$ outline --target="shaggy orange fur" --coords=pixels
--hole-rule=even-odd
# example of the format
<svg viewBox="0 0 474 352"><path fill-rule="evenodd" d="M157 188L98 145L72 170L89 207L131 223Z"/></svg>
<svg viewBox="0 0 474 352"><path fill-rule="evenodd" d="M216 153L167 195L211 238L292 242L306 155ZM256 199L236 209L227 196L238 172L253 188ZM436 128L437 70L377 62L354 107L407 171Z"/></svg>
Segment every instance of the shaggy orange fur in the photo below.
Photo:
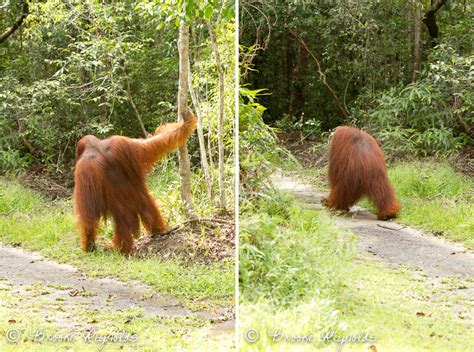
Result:
<svg viewBox="0 0 474 352"><path fill-rule="evenodd" d="M140 218L147 231L162 233L167 231L167 226L153 198L149 193L145 182L146 176L158 160L185 143L187 138L192 134L196 126L196 117L189 111L183 114L180 122L162 126L161 131L156 131L153 137L145 139L133 139L121 136L115 136L102 140L90 135L83 137L76 145L76 157L74 199L74 208L81 241L82 250L89 251L94 249L98 226L100 218L108 216L112 217L114 224L114 234L112 240L111 247L127 255L133 251L133 238L139 236L139 222Z"/></svg>
<svg viewBox="0 0 474 352"><path fill-rule="evenodd" d="M346 211L360 199L366 195L378 209L377 219L384 220L396 217L400 209L400 205L396 199L394 191L388 180L384 154L377 142L371 135L356 128L347 126L341 126L336 129L331 144L328 176L330 187L330 195L325 201L327 207Z"/></svg>

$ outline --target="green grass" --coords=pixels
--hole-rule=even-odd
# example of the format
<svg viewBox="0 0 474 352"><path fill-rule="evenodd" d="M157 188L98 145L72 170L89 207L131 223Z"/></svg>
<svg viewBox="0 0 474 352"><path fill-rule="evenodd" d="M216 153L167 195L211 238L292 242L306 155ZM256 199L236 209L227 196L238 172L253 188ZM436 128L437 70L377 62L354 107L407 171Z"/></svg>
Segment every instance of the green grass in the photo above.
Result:
<svg viewBox="0 0 474 352"><path fill-rule="evenodd" d="M400 216L397 221L417 228L433 232L437 235L462 242L467 248L474 249L474 181L471 177L455 172L447 163L410 162L412 163L399 163L392 166L389 170L389 175L402 205Z"/></svg>
<svg viewBox="0 0 474 352"><path fill-rule="evenodd" d="M277 193L274 197L262 199L259 204L249 209L245 209L240 219L240 229L239 233L240 249L239 265L240 269L240 288L243 296L252 301L257 301L262 298L269 299L277 304L287 304L292 301L319 298L323 299L336 295L341 288L344 276L347 271L348 260L353 250L351 242L342 234L338 234L337 229L329 223L328 217L321 216L316 212L298 207L291 198Z"/></svg>
<svg viewBox="0 0 474 352"><path fill-rule="evenodd" d="M209 304L230 305L234 292L234 264L232 260L207 265L199 263L185 264L179 260L162 260L158 257L142 258L126 257L114 252L99 250L93 253L86 253L80 250L73 217L71 201L48 201L40 195L23 187L15 182L0 178L0 207L2 211L0 217L0 242L11 245L20 246L26 249L36 251L49 258L78 267L91 276L115 276L123 280L138 279L156 288L161 292L167 292L180 298L184 304L191 304L193 300L205 298ZM171 203L174 209L180 209L178 202L179 196L178 192L160 192L158 199L165 215L172 214L169 221L171 225L183 217L180 211L169 212ZM111 226L102 225L98 241L100 245L109 241L112 233ZM156 180L152 177L152 193L154 193Z"/></svg>
<svg viewBox="0 0 474 352"><path fill-rule="evenodd" d="M469 302L468 294L458 288L467 286L474 288L471 279L447 279L443 281L422 276L401 268L394 270L386 268L379 262L363 258L358 263L353 273L351 283L346 293L348 303L343 313L347 318L347 323L351 331L370 330L377 336L376 347L382 351L465 351L469 349L471 324L468 317L472 312L472 301ZM367 350L359 346L359 350Z"/></svg>
<svg viewBox="0 0 474 352"><path fill-rule="evenodd" d="M292 330L312 327L318 330L329 329L339 329L338 313L342 303L339 299L345 289L346 281L351 272L350 263L354 250L352 235L340 232L330 221L328 217L315 211L299 208L290 197L276 193L250 205L243 205L243 213L240 218L240 254L239 258L240 274L240 331L251 328L263 331L280 324L286 329ZM263 339L258 344L252 345L243 342L244 349L262 350L270 341Z"/></svg>
<svg viewBox="0 0 474 352"><path fill-rule="evenodd" d="M418 277L402 269L394 270L383 267L380 263L364 258L358 260L351 268L344 291L337 296L331 298L340 300L337 311L330 307L332 300L324 301L295 302L287 307L275 305L268 301L254 302L244 301L240 307L240 345L244 351L287 351L338 351L338 343L333 341L323 341L322 336L332 331L339 336L356 336L362 333L374 338L371 342L347 343L344 347L344 351L368 351L369 345L375 345L378 351L468 351L472 336L468 310L472 310L472 306L467 305L466 296L462 296L454 289L463 286L473 287L472 281L464 280L448 280L443 283L432 284L426 277ZM255 343L249 343L242 337L249 328L259 331L259 340ZM280 339L284 335L290 339L294 337L312 337L312 342L293 342ZM456 307L463 307L461 312L457 312Z"/></svg>
<svg viewBox="0 0 474 352"><path fill-rule="evenodd" d="M470 341L470 316L473 308L466 295L464 288L474 289L472 280L451 279L439 280L426 277L401 268L391 269L365 256L354 256L352 236L345 230L335 227L325 213L298 208L290 197L275 192L250 205L245 203L240 220L240 270L241 290L239 314L240 345L243 351L315 351L338 351L338 342L322 340L322 335L333 332L338 337L363 336L366 332L369 338L374 338L370 342L348 343L343 348L347 351L367 351L372 344L380 351L467 351ZM249 328L258 331L259 337L255 343L248 343L244 337ZM294 343L293 339L307 340Z"/></svg>

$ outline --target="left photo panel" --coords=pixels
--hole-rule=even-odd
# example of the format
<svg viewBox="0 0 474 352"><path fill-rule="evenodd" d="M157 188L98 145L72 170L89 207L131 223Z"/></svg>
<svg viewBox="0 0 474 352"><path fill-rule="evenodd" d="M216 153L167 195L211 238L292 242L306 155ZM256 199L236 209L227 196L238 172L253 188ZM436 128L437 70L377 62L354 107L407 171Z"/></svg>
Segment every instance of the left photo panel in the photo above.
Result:
<svg viewBox="0 0 474 352"><path fill-rule="evenodd" d="M236 26L234 1L58 1L14 0L0 4L0 350L110 351L235 350L235 212L235 110Z"/></svg>

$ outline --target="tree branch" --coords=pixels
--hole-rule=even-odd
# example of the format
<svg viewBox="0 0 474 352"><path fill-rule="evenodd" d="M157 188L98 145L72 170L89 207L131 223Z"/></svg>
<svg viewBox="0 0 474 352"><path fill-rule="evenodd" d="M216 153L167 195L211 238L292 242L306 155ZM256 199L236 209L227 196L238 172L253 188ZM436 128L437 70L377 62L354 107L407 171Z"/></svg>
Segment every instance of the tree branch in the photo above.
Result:
<svg viewBox="0 0 474 352"><path fill-rule="evenodd" d="M289 29L290 32L300 43L313 59L315 61L319 75L320 75L320 79L323 84L327 89L333 98L333 102L335 106L339 111L342 115L347 116L348 114L347 110L343 106L337 96L335 91L332 88L327 82L325 73L322 71L321 66L319 61L316 57L310 50L302 38L295 32L291 29Z"/></svg>
<svg viewBox="0 0 474 352"><path fill-rule="evenodd" d="M5 30L0 36L0 44L2 43L20 27L24 20L29 14L29 6L27 0L24 0L23 3L22 14L18 17L13 25Z"/></svg>

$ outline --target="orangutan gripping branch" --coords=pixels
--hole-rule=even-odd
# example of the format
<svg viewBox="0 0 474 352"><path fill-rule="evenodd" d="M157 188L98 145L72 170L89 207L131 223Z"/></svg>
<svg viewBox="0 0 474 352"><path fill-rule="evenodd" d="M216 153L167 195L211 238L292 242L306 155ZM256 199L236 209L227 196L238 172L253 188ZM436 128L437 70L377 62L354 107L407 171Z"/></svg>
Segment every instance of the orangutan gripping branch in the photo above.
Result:
<svg viewBox="0 0 474 352"><path fill-rule="evenodd" d="M112 217L114 225L114 233L111 246L125 254L133 252L133 238L139 236L139 224L141 220L146 230L155 233L162 233L167 231L167 225L162 217L154 199L149 193L145 181L146 176L158 160L185 143L186 139L192 134L196 126L196 118L192 112L188 111L183 114L180 122L160 126L152 137L145 139L133 139L121 136L115 136L102 140L90 135L83 137L76 145L76 157L74 199L74 207L81 240L81 246L84 251L94 250L99 221L101 217Z"/></svg>
<svg viewBox="0 0 474 352"><path fill-rule="evenodd" d="M331 145L328 177L330 186L330 195L325 201L327 207L346 211L360 199L366 195L374 204L378 210L377 218L381 221L396 217L401 207L395 197L394 191L389 182L383 152L377 142L371 135L356 128L345 126L336 128Z"/></svg>

